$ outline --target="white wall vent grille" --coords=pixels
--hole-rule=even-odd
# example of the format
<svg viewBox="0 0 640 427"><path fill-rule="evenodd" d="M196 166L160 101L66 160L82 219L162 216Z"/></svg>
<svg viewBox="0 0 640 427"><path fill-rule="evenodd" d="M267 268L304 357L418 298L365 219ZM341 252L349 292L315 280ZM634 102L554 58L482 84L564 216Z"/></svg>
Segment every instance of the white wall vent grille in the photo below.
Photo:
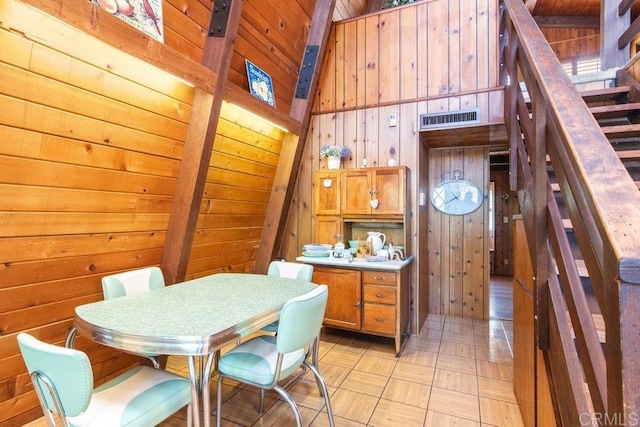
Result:
<svg viewBox="0 0 640 427"><path fill-rule="evenodd" d="M436 128L456 126L480 123L480 111L478 107L474 109L462 110L437 113L421 114L420 117L420 130Z"/></svg>

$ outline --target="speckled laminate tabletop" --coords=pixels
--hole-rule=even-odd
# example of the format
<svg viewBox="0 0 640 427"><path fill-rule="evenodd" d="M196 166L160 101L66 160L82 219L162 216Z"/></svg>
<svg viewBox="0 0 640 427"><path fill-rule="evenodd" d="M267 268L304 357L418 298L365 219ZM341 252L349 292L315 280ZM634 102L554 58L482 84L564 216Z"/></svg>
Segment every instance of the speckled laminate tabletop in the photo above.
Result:
<svg viewBox="0 0 640 427"><path fill-rule="evenodd" d="M193 280L140 294L96 302L76 307L76 325L80 334L100 343L127 351L163 354L176 354L189 355L208 354L239 337L244 336L277 319L284 303L291 298L305 293L316 287L313 283L265 275L221 273Z"/></svg>

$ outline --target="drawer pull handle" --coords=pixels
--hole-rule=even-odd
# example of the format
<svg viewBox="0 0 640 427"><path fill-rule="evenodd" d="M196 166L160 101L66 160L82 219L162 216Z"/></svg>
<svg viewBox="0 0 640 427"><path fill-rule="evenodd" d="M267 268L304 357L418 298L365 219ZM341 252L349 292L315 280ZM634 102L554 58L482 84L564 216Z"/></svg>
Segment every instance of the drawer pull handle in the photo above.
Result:
<svg viewBox="0 0 640 427"><path fill-rule="evenodd" d="M360 308L362 306L362 302L361 301L357 301L354 305L355 307Z"/></svg>
<svg viewBox="0 0 640 427"><path fill-rule="evenodd" d="M384 276L375 276L374 278L377 280L383 280L385 279Z"/></svg>
<svg viewBox="0 0 640 427"><path fill-rule="evenodd" d="M383 294L375 294L376 297L380 298L384 298L386 296Z"/></svg>
<svg viewBox="0 0 640 427"><path fill-rule="evenodd" d="M376 321L382 323L384 323L384 319L382 318L375 318Z"/></svg>

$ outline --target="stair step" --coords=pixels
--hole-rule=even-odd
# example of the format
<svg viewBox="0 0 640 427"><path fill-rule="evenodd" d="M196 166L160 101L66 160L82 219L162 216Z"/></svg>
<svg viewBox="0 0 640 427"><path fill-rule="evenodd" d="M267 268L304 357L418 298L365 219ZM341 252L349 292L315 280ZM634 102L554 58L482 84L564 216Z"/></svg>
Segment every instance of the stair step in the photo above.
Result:
<svg viewBox="0 0 640 427"><path fill-rule="evenodd" d="M640 111L640 103L628 103L624 104L619 104L598 106L590 107L589 110L594 116L597 120L604 119L609 119L625 117L632 115L637 115Z"/></svg>
<svg viewBox="0 0 640 427"><path fill-rule="evenodd" d="M575 262L578 272L580 277L589 277L588 271L586 267L586 262L585 264L584 260L576 259Z"/></svg>
<svg viewBox="0 0 640 427"><path fill-rule="evenodd" d="M617 101L621 99L626 98L626 96L630 90L630 86L618 86L610 88L600 89L584 91L580 92L581 96L587 104L592 103L598 102Z"/></svg>
<svg viewBox="0 0 640 427"><path fill-rule="evenodd" d="M629 124L631 125L610 126L601 128L608 139L621 138L628 138L634 136L640 136L640 124Z"/></svg>

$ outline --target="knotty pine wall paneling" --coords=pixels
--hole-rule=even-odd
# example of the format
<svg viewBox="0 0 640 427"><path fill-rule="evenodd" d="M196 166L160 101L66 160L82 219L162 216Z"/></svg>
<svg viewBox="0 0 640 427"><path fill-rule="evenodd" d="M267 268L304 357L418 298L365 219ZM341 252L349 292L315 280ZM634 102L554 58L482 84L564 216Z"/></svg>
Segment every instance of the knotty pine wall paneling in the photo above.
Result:
<svg viewBox="0 0 640 427"><path fill-rule="evenodd" d="M205 190L199 215L186 276L186 280L221 272L252 272L255 264L255 256L259 245L280 152L282 148L285 132L225 101L222 109L205 186Z"/></svg>
<svg viewBox="0 0 640 427"><path fill-rule="evenodd" d="M102 299L101 277L114 272L160 263L193 96L193 88L157 69L19 2L4 1L0 7L0 165L0 347L0 425L22 425L42 415L18 350L15 334L26 331L49 342L62 345L72 323L74 307ZM90 355L98 384L140 359L93 343L80 337L76 345Z"/></svg>
<svg viewBox="0 0 640 427"><path fill-rule="evenodd" d="M427 312L443 313L439 300L442 291L439 276L442 272L418 267L420 263L431 266L439 263L437 257L424 258L430 234L423 231L443 224L431 222L432 215L424 212L429 206L419 207L418 190L428 192L424 182L433 183L431 167L419 142L419 114L479 107L481 123L503 123L503 90L498 85L498 1L480 0L476 2L461 2L457 0L425 0L358 18L335 22L331 30L314 101L310 128L304 156L305 166L301 172L296 191L297 205L290 210L286 248L282 255L290 260L300 255L301 246L314 240L309 225L312 221L313 172L326 167L326 162L318 156L320 146L327 144L345 145L352 149L353 155L341 163L343 168L360 168L363 156L367 158L369 166L385 166L394 148L396 161L410 169L411 218L412 240L409 252L420 257L412 265L412 298L414 302L411 323L412 333L418 330ZM458 292L458 301L447 308L460 316L483 318L484 296L476 283L461 280L453 292ZM487 266L488 260L480 259L476 253L478 246L467 245L468 253L452 259L469 259ZM389 127L388 117L394 112L397 116L397 127ZM477 234L479 229L476 221L475 228L466 228ZM438 298L438 304L432 305L432 298ZM427 217L428 222L418 221Z"/></svg>

